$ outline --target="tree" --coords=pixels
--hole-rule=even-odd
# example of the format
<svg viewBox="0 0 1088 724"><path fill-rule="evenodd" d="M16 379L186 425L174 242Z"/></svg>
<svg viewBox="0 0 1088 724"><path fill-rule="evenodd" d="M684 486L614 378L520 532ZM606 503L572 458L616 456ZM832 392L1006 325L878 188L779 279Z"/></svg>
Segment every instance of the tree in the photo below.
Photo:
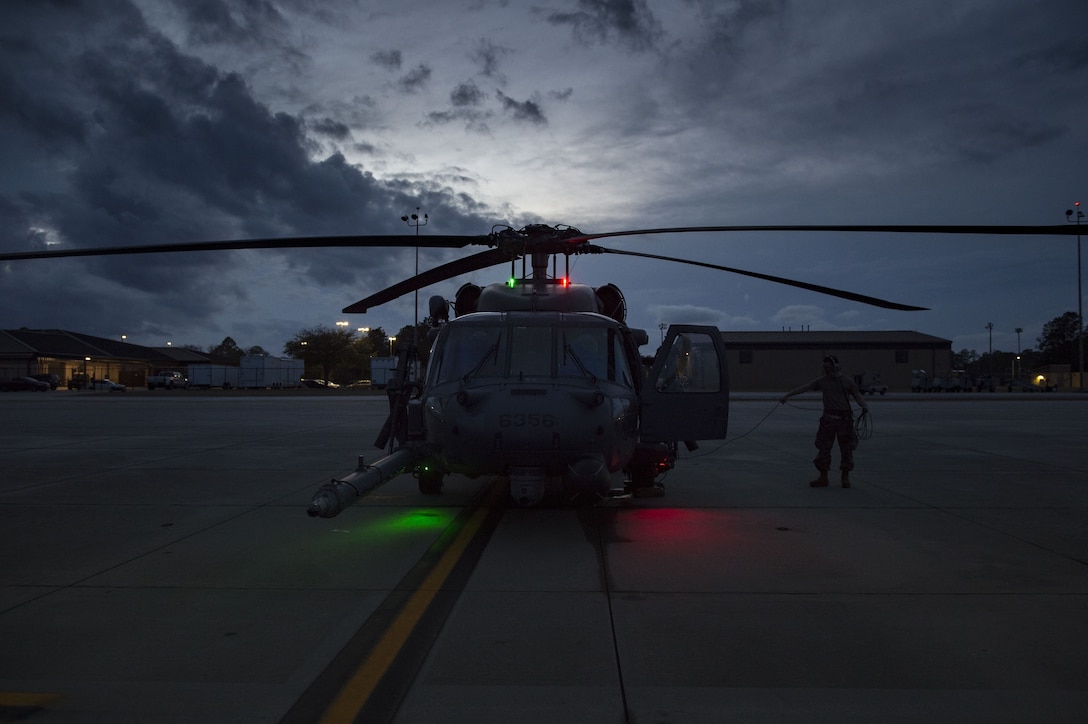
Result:
<svg viewBox="0 0 1088 724"><path fill-rule="evenodd" d="M382 327L368 329L364 336L364 341L367 346L367 352L368 356L387 356L389 346L387 334Z"/></svg>
<svg viewBox="0 0 1088 724"><path fill-rule="evenodd" d="M963 349L952 355L952 369L961 369L967 371L971 371L976 362L979 360L979 354L974 350Z"/></svg>
<svg viewBox="0 0 1088 724"><path fill-rule="evenodd" d="M320 325L299 332L285 344L284 351L287 355L304 360L307 369L313 368L321 370L321 379L330 380L334 369L340 366L351 364L353 347L357 340L355 334L347 330Z"/></svg>
<svg viewBox="0 0 1088 724"><path fill-rule="evenodd" d="M246 355L259 356L267 356L271 353L267 352L262 346L256 345L247 349L245 353Z"/></svg>
<svg viewBox="0 0 1088 724"><path fill-rule="evenodd" d="M225 361L231 364L239 364L245 353L229 335L219 345L209 348L208 353L212 358Z"/></svg>
<svg viewBox="0 0 1088 724"><path fill-rule="evenodd" d="M1041 364L1065 364L1076 365L1078 358L1078 331L1083 334L1083 330L1078 330L1079 322L1077 313L1071 311L1063 314L1046 323L1043 327L1042 335L1037 340Z"/></svg>

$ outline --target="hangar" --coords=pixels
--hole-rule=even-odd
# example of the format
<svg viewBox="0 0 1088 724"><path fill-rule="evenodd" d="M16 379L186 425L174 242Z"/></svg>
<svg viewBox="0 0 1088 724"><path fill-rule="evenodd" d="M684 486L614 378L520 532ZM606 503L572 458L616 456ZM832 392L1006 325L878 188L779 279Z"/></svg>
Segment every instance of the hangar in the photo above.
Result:
<svg viewBox="0 0 1088 724"><path fill-rule="evenodd" d="M144 387L150 369L177 367L185 369L185 362L178 359L179 354L192 356L198 353L180 348L151 348L116 340L63 330L34 330L33 329L0 330L0 378L42 374L56 374L62 387L80 379L108 379L132 387ZM201 355L204 362L208 361L207 355Z"/></svg>
<svg viewBox="0 0 1088 724"><path fill-rule="evenodd" d="M730 388L736 391L787 391L820 376L822 359L829 354L837 357L842 365L844 374L869 381L879 380L888 386L889 391L911 392L913 371L925 370L930 377L946 377L952 373L952 341L913 331L785 331L780 332L723 332L722 337L728 353Z"/></svg>

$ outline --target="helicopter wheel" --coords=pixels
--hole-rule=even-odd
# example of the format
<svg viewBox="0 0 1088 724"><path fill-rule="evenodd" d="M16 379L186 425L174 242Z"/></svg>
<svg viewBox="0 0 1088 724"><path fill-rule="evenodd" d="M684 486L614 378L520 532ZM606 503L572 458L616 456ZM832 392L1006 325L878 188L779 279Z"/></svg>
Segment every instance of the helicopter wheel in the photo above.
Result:
<svg viewBox="0 0 1088 724"><path fill-rule="evenodd" d="M636 497L661 497L664 493L664 487L654 482L656 477L655 470L648 466L639 466L628 469L629 480L626 482L625 489Z"/></svg>
<svg viewBox="0 0 1088 724"><path fill-rule="evenodd" d="M444 472L428 466L419 470L418 475L418 482L419 490L422 494L429 495L436 495L441 493L443 486L443 482Z"/></svg>

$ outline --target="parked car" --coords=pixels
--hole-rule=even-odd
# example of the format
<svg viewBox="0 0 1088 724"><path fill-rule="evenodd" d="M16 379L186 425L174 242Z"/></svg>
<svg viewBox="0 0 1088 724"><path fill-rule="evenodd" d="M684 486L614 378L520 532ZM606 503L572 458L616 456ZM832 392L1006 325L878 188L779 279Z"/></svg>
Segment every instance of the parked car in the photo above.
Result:
<svg viewBox="0 0 1088 724"><path fill-rule="evenodd" d="M0 390L7 391L48 391L50 387L48 383L26 376L0 380Z"/></svg>
<svg viewBox="0 0 1088 724"><path fill-rule="evenodd" d="M60 382L60 378L55 374L42 373L44 374L37 374L31 375L32 378L41 381L46 382L52 390L56 390Z"/></svg>
<svg viewBox="0 0 1088 724"><path fill-rule="evenodd" d="M158 371L158 373L147 378L147 388L152 391L157 387L162 387L168 390L177 389L184 389L188 387L188 379L181 372L173 370Z"/></svg>
<svg viewBox="0 0 1088 724"><path fill-rule="evenodd" d="M102 379L92 381L92 389L97 390L105 390L111 392L122 392L126 390L126 386L122 384L114 382L108 379Z"/></svg>
<svg viewBox="0 0 1088 724"><path fill-rule="evenodd" d="M70 390L82 390L88 388L89 381L88 374L81 372L74 372L67 383L67 388Z"/></svg>
<svg viewBox="0 0 1088 724"><path fill-rule="evenodd" d="M886 394L888 390L888 386L882 382L879 374L873 375L865 373L855 375L855 380L862 395L867 394L871 395L878 394L882 395Z"/></svg>
<svg viewBox="0 0 1088 724"><path fill-rule="evenodd" d="M301 384L306 387L312 389L335 389L339 388L339 385L330 381L317 379L302 379Z"/></svg>

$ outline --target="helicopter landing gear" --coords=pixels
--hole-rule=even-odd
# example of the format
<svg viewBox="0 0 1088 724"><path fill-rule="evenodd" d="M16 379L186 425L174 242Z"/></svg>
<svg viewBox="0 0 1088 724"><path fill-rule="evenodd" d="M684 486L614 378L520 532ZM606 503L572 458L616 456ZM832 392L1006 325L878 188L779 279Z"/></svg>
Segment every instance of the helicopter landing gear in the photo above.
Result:
<svg viewBox="0 0 1088 724"><path fill-rule="evenodd" d="M652 497L663 497L665 493L663 485L655 483L656 469L641 467L629 469L629 479L625 485L625 491L637 498Z"/></svg>
<svg viewBox="0 0 1088 724"><path fill-rule="evenodd" d="M417 471L418 486L420 493L427 495L436 495L442 493L444 473L440 470L430 465L421 465Z"/></svg>
<svg viewBox="0 0 1088 724"><path fill-rule="evenodd" d="M643 444L637 448L634 456L625 469L627 476L624 489L635 497L660 497L664 495L664 485L654 482L673 467L676 458L675 443L670 444Z"/></svg>

